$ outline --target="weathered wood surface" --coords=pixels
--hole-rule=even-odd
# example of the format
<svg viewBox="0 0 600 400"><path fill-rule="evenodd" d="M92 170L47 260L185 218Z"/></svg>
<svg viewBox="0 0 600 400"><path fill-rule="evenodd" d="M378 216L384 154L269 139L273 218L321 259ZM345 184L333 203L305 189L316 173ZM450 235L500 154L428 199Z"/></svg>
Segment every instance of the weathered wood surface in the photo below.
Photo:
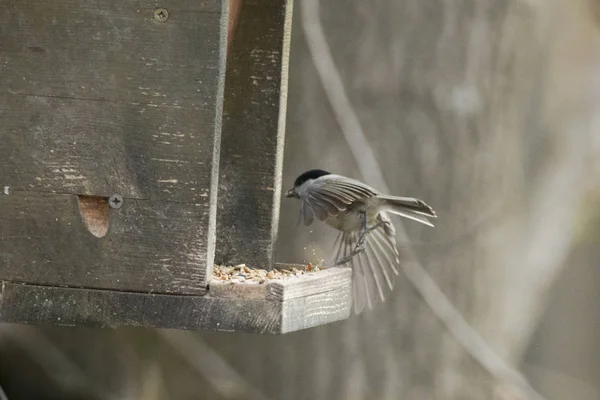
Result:
<svg viewBox="0 0 600 400"><path fill-rule="evenodd" d="M131 326L228 331L275 334L286 333L348 318L351 307L351 270L347 268L336 268L288 279L283 285L273 282L261 285L237 284L212 284L206 296L193 296L149 294L113 291L50 287L0 282L0 321L34 324L69 325L104 327ZM321 283L318 290L307 290L306 282L314 283L315 279ZM272 291L272 285L278 285L285 290ZM253 286L254 295L247 296L249 286ZM288 291L296 295L287 296ZM303 295L298 294L300 290L304 291Z"/></svg>
<svg viewBox="0 0 600 400"><path fill-rule="evenodd" d="M282 301L290 300L342 288L346 286L348 282L350 270L347 268L336 268L324 269L318 273L310 274L303 276L301 280L293 279L274 281L268 285L269 289L267 298Z"/></svg>
<svg viewBox="0 0 600 400"><path fill-rule="evenodd" d="M219 28L222 5L220 0L193 1L179 0L167 0L157 3L138 0L124 2L108 0L98 2L89 0L35 1L3 0L2 5L6 16L0 25L2 44L0 55L3 78L0 82L0 91L4 94L75 98L122 103L152 104L158 106L194 106L212 113L216 85L220 46ZM161 24L154 19L154 7L166 8L169 14L168 20Z"/></svg>
<svg viewBox="0 0 600 400"><path fill-rule="evenodd" d="M9 195L0 195L0 280L46 285L66 286L166 293L200 294L205 291L204 274L206 263L207 242L202 227L208 216L197 213L205 204L162 202L146 200L126 199L121 209L109 211L108 234L100 239L88 232L80 215L77 196L37 192L11 191Z"/></svg>
<svg viewBox="0 0 600 400"><path fill-rule="evenodd" d="M156 107L148 105L82 99L35 96L23 96L0 93L0 118L2 122L2 144L0 148L0 184L16 190L109 196L116 192L127 198L204 203L207 210L211 186L211 175L213 151L215 107L214 100L209 101L214 109L201 110L195 107ZM167 86L169 81L155 83Z"/></svg>
<svg viewBox="0 0 600 400"><path fill-rule="evenodd" d="M9 17L0 20L0 140L0 186L9 188L9 194L0 197L0 278L37 284L169 293L199 294L205 291L207 270L212 265L214 254L218 161L227 36L228 2L167 0L159 5L169 11L169 18L163 23L154 20L154 3L110 0L98 2L63 1L3 2L3 12ZM101 239L86 230L81 220L76 195L107 197L115 193L124 196L124 207L110 211L108 233Z"/></svg>
<svg viewBox="0 0 600 400"><path fill-rule="evenodd" d="M286 109L289 43L291 31L292 0L259 0L253 1L243 1L239 10L228 57L219 178L219 200L218 204L216 262L223 264L245 263L253 267L270 268L273 263L273 244L277 236Z"/></svg>
<svg viewBox="0 0 600 400"><path fill-rule="evenodd" d="M3 142L0 148L0 170L4 183L17 189L53 191L64 193L107 195L118 192L128 197L145 198L161 198L176 201L198 201L209 192L215 134L215 116L223 65L220 59L221 33L220 2L216 0L190 5L184 1L167 1L162 6L170 9L169 18L164 24L153 20L153 7L146 4L107 0L102 3L70 1L52 3L51 12L47 2L10 2L3 7L9 17L0 24L2 79L0 83L0 116L3 122Z"/></svg>

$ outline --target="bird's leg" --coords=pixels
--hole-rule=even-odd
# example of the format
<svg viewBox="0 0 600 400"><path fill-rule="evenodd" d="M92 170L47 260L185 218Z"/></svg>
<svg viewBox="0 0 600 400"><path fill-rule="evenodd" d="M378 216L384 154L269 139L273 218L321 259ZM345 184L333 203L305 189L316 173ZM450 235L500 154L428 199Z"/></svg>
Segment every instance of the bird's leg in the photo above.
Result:
<svg viewBox="0 0 600 400"><path fill-rule="evenodd" d="M364 244L367 234L376 229L384 224L383 221L376 224L370 227L368 225L368 218L366 212L362 211L361 213L362 223L359 239L356 244L354 249L350 254L336 262L336 265L340 265L344 264L348 262L355 256L365 251Z"/></svg>
<svg viewBox="0 0 600 400"><path fill-rule="evenodd" d="M355 247L355 249L348 255L337 261L335 265L338 266L344 264L345 264L350 261L353 257L365 251L365 247Z"/></svg>
<svg viewBox="0 0 600 400"><path fill-rule="evenodd" d="M360 234L359 239L356 244L355 248L352 253L358 254L358 252L361 252L365 250L364 248L364 244L366 237L367 233L369 232L368 221L367 213L364 211L361 212L362 221L362 225Z"/></svg>
<svg viewBox="0 0 600 400"><path fill-rule="evenodd" d="M371 232L384 225L387 222L382 221L372 226L367 229L366 234L370 233Z"/></svg>
<svg viewBox="0 0 600 400"><path fill-rule="evenodd" d="M368 228L368 223L367 216L366 212L362 211L361 210L360 215L362 219L362 223L361 232L358 240L354 248L350 254L337 261L335 265L340 265L345 264L351 260L352 258L360 253L365 251L364 245L365 235Z"/></svg>
<svg viewBox="0 0 600 400"><path fill-rule="evenodd" d="M365 251L365 240L366 236L369 231L369 222L367 217L367 213L361 210L360 215L362 219L362 226L360 230L360 236L359 236L355 246L351 253L337 262L336 265L345 264L352 259L352 257Z"/></svg>
<svg viewBox="0 0 600 400"><path fill-rule="evenodd" d="M369 233L383 225L384 223L385 222L381 221L370 227L368 225L368 220L366 212L362 212L363 224L358 242L357 243L356 249L363 248L366 237Z"/></svg>

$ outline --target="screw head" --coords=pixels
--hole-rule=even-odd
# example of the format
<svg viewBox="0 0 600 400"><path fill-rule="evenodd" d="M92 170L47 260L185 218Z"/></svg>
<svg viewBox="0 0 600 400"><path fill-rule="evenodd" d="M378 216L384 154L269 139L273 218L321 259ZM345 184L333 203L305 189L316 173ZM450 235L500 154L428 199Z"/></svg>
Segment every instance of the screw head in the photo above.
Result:
<svg viewBox="0 0 600 400"><path fill-rule="evenodd" d="M154 10L154 19L158 22L159 22L163 23L167 21L169 17L169 11L164 8L158 8Z"/></svg>
<svg viewBox="0 0 600 400"><path fill-rule="evenodd" d="M111 196L108 201L110 207L114 209L118 209L122 207L124 201L122 196L117 194L115 194Z"/></svg>

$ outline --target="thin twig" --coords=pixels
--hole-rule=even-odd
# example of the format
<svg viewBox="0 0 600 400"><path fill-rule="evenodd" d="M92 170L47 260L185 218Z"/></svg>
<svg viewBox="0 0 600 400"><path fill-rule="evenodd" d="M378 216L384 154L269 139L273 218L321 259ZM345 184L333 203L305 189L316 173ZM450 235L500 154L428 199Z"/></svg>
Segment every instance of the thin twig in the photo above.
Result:
<svg viewBox="0 0 600 400"><path fill-rule="evenodd" d="M389 192L386 182L373 150L367 140L357 116L346 93L341 77L336 67L325 37L320 20L319 0L303 0L300 4L302 16L302 25L310 53L327 96L345 138L364 178L385 192ZM444 294L434 280L423 267L412 250L408 236L402 224L399 224L398 232L403 236L402 240L408 244L410 262L403 263L403 271L411 285L419 292L425 302L446 327L458 343L492 376L500 383L508 384L518 389L529 398L533 400L544 400L543 396L532 387L521 372L511 366L497 354L467 322L461 314Z"/></svg>

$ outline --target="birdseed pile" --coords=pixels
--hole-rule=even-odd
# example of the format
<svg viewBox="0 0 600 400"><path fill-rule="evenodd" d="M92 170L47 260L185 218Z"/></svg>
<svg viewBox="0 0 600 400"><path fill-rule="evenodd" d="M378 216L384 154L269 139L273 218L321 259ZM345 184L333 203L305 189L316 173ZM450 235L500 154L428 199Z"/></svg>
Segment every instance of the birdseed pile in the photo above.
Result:
<svg viewBox="0 0 600 400"><path fill-rule="evenodd" d="M319 266L314 266L310 262L302 268L280 269L267 270L263 269L253 269L248 267L244 264L233 266L226 266L214 265L212 279L218 281L237 283L253 283L262 284L268 281L280 279L287 279L304 275L312 272L316 272L320 270Z"/></svg>

